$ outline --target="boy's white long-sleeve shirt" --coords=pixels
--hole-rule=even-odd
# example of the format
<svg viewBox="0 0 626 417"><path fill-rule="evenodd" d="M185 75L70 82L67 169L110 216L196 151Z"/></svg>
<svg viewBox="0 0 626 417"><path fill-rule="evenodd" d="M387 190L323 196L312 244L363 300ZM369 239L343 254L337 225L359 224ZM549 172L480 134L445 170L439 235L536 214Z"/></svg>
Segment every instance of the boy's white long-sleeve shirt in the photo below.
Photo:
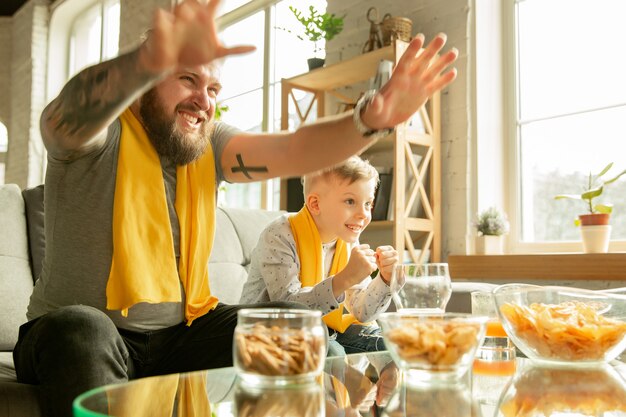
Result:
<svg viewBox="0 0 626 417"><path fill-rule="evenodd" d="M379 275L373 279L368 276L360 283L345 291L345 297L335 298L332 291L332 276L328 276L335 248L335 243L323 245L325 279L313 287L303 288L299 278L300 264L295 242L288 218L294 214L285 214L269 224L260 236L259 241L252 254L251 264L248 279L244 286L240 302L244 304L268 301L286 301L299 302L326 314L338 308L340 302L361 322L371 321L380 313L387 309L391 300L390 288Z"/></svg>

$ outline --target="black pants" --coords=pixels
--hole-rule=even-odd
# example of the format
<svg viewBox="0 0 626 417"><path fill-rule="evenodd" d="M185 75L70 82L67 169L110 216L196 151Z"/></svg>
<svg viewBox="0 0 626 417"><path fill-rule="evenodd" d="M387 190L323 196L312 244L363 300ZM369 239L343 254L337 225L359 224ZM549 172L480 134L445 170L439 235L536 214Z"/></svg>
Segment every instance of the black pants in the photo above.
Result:
<svg viewBox="0 0 626 417"><path fill-rule="evenodd" d="M70 306L61 308L20 326L19 338L13 353L18 382L39 385L40 401L43 414L49 417L72 416L72 402L76 396L90 389L107 384L124 382L128 380L148 376L232 366L232 344L238 309L265 307L304 308L301 304L280 302L251 305L229 305L219 304L213 311L195 320L190 327L184 323L157 331L135 332L116 328L108 316L93 307L83 306Z"/></svg>

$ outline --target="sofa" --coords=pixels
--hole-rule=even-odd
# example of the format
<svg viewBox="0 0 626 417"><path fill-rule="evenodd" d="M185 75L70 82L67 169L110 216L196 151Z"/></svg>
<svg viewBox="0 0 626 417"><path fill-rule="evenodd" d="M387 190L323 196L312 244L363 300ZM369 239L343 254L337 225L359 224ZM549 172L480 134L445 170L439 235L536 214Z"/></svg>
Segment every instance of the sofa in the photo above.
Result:
<svg viewBox="0 0 626 417"><path fill-rule="evenodd" d="M41 415L36 398L36 386L17 383L12 357L12 350L17 340L19 326L26 321L26 310L37 273L32 271L40 271L45 242L43 232L43 186L21 191L17 184L0 185L0 417L36 417ZM271 211L247 209L219 208L216 214L216 237L209 265L210 285L212 292L224 303L234 304L238 302L245 281L251 253L263 228L273 219L280 215L281 211Z"/></svg>
<svg viewBox="0 0 626 417"><path fill-rule="evenodd" d="M17 383L12 357L12 350L17 340L19 326L26 321L26 310L36 277L41 269L45 243L43 228L43 185L22 191L16 184L0 185L0 417L37 417L41 415L36 398L36 386ZM224 303L237 304L246 279L251 253L263 228L282 212L253 209L218 208L215 241L209 264L210 285L212 292ZM489 289L488 284L453 283L453 295L447 310L463 312L469 311L469 291L481 288Z"/></svg>

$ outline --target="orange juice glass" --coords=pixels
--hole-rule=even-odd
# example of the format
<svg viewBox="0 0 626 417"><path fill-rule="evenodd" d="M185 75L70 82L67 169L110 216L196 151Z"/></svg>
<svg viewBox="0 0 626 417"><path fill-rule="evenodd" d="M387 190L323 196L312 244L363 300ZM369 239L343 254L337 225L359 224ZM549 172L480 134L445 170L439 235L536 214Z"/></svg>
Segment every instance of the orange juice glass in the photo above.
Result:
<svg viewBox="0 0 626 417"><path fill-rule="evenodd" d="M496 318L490 318L487 323L486 332L486 336L491 337L508 337L508 336L503 327L501 321Z"/></svg>
<svg viewBox="0 0 626 417"><path fill-rule="evenodd" d="M489 319L486 326L486 335L482 344L477 351L473 367L474 373L486 375L512 375L515 370L515 348L505 331L501 323L496 314L495 305L491 292L483 291L471 292L472 312L473 315L487 316Z"/></svg>

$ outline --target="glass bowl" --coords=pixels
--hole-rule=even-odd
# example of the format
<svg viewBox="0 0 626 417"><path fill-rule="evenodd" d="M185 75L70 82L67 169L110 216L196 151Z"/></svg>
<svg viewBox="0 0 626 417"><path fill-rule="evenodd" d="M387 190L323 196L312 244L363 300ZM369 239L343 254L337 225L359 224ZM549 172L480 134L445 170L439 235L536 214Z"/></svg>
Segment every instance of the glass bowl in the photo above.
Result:
<svg viewBox="0 0 626 417"><path fill-rule="evenodd" d="M616 358L626 347L626 295L575 288L549 286L545 287L527 284L506 284L496 288L493 292L498 314L507 333L519 350L532 360L544 362L549 365L585 366L608 362Z"/></svg>
<svg viewBox="0 0 626 417"><path fill-rule="evenodd" d="M326 352L327 329L322 324L320 311L290 309L260 308L258 309L243 309L238 312L238 321L234 335L233 351L234 365L244 384L255 386L270 386L309 383L322 374Z"/></svg>
<svg viewBox="0 0 626 417"><path fill-rule="evenodd" d="M528 361L522 370L513 378L502 392L497 408L496 417L507 417L511 416L524 417L547 416L622 416L626 411L626 382L623 378L614 368L607 364L600 365L593 368L575 368L551 367Z"/></svg>
<svg viewBox="0 0 626 417"><path fill-rule="evenodd" d="M381 326L385 344L396 364L409 376L408 380L433 382L456 379L466 374L471 367L477 347L481 344L484 337L487 317L473 316L469 314L453 313L419 313L407 311L384 313L379 316L378 321Z"/></svg>

